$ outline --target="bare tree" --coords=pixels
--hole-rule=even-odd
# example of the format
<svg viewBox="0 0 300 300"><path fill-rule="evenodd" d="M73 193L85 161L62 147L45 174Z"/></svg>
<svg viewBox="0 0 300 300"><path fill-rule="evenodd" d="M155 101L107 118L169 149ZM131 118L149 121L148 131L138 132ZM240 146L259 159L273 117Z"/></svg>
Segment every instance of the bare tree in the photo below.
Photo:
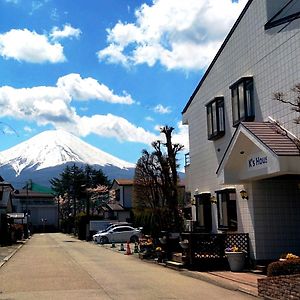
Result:
<svg viewBox="0 0 300 300"><path fill-rule="evenodd" d="M286 99L286 95L282 92L275 92L273 95L273 100L279 101L283 103L288 104L291 106L291 109L299 114L294 120L294 121L296 124L300 124L300 83L297 83L291 90L292 92L296 94L294 99L291 101Z"/></svg>
<svg viewBox="0 0 300 300"><path fill-rule="evenodd" d="M139 215L150 222L149 226L152 226L151 231L155 227L154 231L163 230L178 230L181 224L178 207L178 175L177 170L178 166L176 157L179 151L183 149L182 145L172 143L172 137L173 127L164 126L161 131L165 136L166 142L158 141L153 142L152 145L154 151L150 154L147 150L143 150L142 156L137 162L134 181L134 195L135 215Z"/></svg>

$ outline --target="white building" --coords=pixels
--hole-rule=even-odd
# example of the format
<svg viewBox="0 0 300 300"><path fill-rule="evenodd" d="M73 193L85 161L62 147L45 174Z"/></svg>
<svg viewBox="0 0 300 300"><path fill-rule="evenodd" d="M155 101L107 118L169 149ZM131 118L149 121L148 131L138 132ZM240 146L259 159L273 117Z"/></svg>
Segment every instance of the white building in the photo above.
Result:
<svg viewBox="0 0 300 300"><path fill-rule="evenodd" d="M23 213L25 212L27 216L26 221L33 232L53 232L58 230L58 208L57 201L53 194L23 189L14 192L13 197L13 201L14 211L17 213Z"/></svg>
<svg viewBox="0 0 300 300"><path fill-rule="evenodd" d="M250 0L238 19L183 110L183 123L188 125L189 129L190 150L189 154L190 164L186 166L187 181L186 188L195 199L196 204L193 209L193 217L199 230L210 232L232 232L249 233L250 241L250 256L257 261L276 259L284 252L291 252L300 255L300 159L298 142L300 135L300 124L295 124L294 119L299 116L289 105L273 99L274 92L284 92L286 100L293 102L297 95L290 90L300 81L300 0Z"/></svg>

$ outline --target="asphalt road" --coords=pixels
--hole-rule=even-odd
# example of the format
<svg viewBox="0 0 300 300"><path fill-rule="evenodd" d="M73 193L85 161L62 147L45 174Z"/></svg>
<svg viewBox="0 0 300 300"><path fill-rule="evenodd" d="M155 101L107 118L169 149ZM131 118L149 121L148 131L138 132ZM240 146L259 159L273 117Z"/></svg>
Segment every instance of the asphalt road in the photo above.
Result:
<svg viewBox="0 0 300 300"><path fill-rule="evenodd" d="M34 235L0 270L0 299L90 299L140 299L144 300L149 299L229 299L254 299L256 298L236 291L232 291L183 275L177 271L154 264L142 261L135 257L116 252L99 245L77 240L67 235L57 233L55 234L44 234Z"/></svg>

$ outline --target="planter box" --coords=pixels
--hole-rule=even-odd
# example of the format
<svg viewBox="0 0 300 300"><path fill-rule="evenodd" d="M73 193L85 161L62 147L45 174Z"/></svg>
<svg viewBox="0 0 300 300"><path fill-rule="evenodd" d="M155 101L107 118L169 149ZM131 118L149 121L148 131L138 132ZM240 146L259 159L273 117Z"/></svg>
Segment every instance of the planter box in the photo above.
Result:
<svg viewBox="0 0 300 300"><path fill-rule="evenodd" d="M245 261L245 253L243 252L225 252L226 256L228 260L231 271L235 272L239 272L243 270L244 269Z"/></svg>

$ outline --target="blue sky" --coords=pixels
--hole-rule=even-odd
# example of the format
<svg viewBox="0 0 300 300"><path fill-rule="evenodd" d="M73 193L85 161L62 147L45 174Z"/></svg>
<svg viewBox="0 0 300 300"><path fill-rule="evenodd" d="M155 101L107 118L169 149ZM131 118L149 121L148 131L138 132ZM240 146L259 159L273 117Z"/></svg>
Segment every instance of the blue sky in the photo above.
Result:
<svg viewBox="0 0 300 300"><path fill-rule="evenodd" d="M117 157L133 163L141 156L142 149L148 149L152 141L159 138L159 127L165 125L174 126L174 141L185 144L184 152L188 152L188 139L186 126L181 125L181 112L205 71L245 4L246 0L233 1L229 0L147 0L75 0L0 0L0 151L7 149L45 130L60 128L70 131L89 143Z"/></svg>

